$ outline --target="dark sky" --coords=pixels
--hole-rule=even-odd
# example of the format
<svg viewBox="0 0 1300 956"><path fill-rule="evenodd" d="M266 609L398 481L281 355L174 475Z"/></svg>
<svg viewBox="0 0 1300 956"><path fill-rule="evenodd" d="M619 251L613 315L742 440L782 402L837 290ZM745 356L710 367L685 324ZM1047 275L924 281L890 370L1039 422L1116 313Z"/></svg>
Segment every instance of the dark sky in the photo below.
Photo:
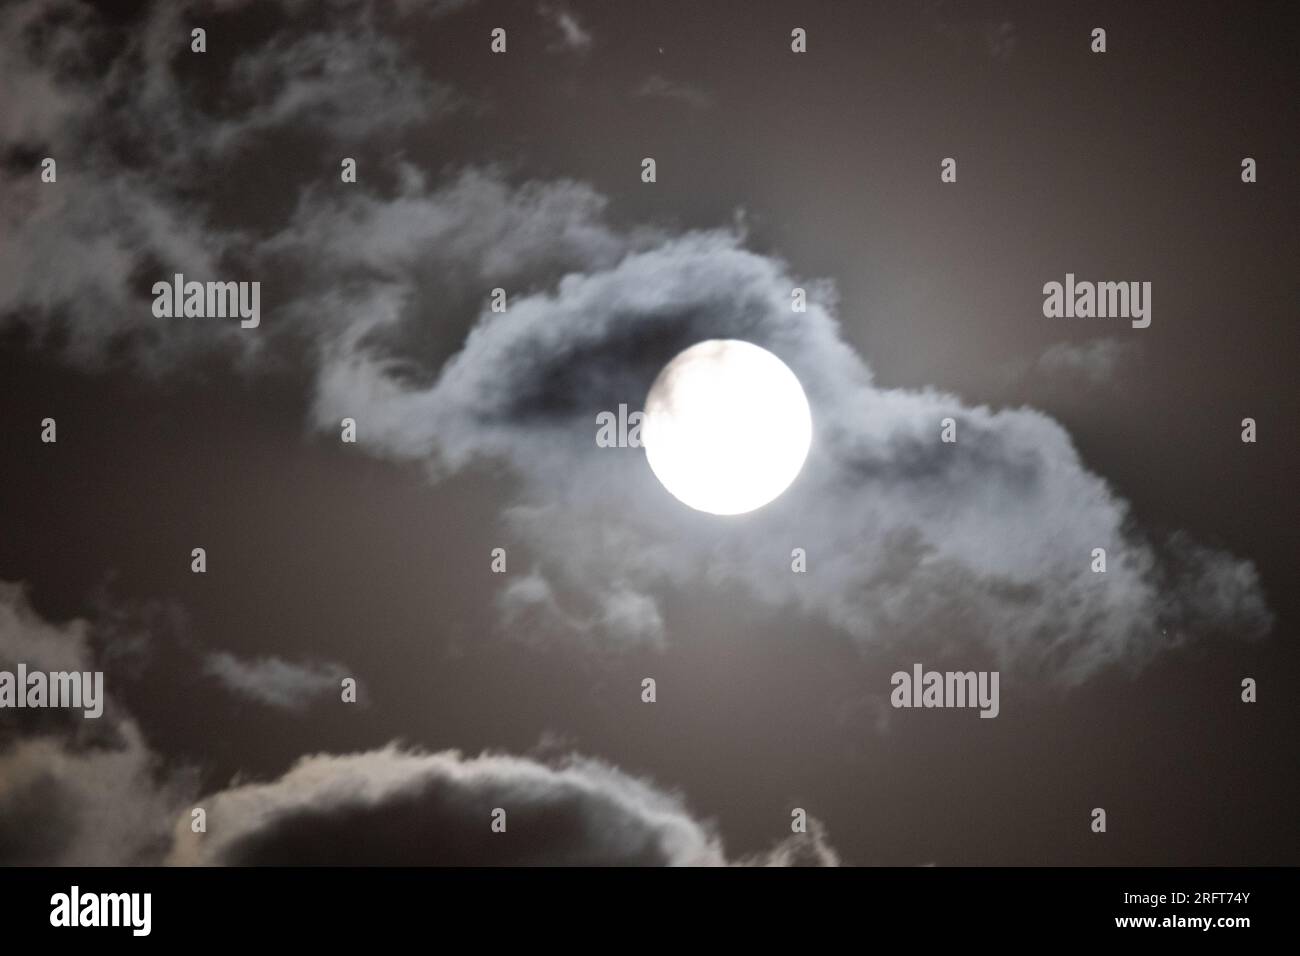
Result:
<svg viewBox="0 0 1300 956"><path fill-rule="evenodd" d="M803 806L844 864L1296 864L1297 751L1297 333L1296 19L1285 3L285 3L86 6L37 0L0 15L3 97L27 105L0 122L0 436L0 581L21 582L39 619L87 621L87 655L107 672L117 739L0 720L0 862L141 861L164 856L172 819L229 794L211 859L292 861L345 830L377 862L646 862L683 859L652 825L627 823L626 803L574 797L563 772L646 782L661 797L737 860L770 850ZM654 370L692 340L748 331L790 362L826 423L806 477L764 516L731 525L680 513L632 452L614 460L591 444L595 411L640 402ZM159 813L107 848L18 840L20 824L84 833L87 791L53 779L31 744L46 734L83 762L87 788L117 772L92 759L98 752L141 755L140 772L102 787L105 803L147 789ZM349 781L409 773L438 797L360 812L296 793L283 776L301 756L387 753L396 767L338 763ZM889 674L913 664L1003 670L1001 716L888 708ZM262 281L263 325L154 319L147 289L170 274ZM1082 279L1151 282L1153 324L1044 318L1041 287L1070 271ZM1061 580L1054 560L1101 519L1115 523L1108 588L1134 567L1151 587L1102 598ZM467 836L533 772L557 788L517 852ZM910 428L951 406L971 426L970 462L948 466ZM277 831L239 819L239 782L284 790L289 823ZM767 271L821 290L807 327L772 305ZM416 760L454 748L495 783L466 788ZM540 582L555 594L514 614L508 587ZM809 581L789 585L791 546L809 548ZM336 421L355 406L362 442L340 445ZM362 681L360 704L338 702L339 674ZM732 235L672 256L694 229ZM495 285L513 298L505 318L483 312ZM1075 670L1038 651L1061 633ZM409 856L407 814L433 849ZM58 184L39 184L40 157L58 158ZM359 183L339 183L340 157L358 158ZM491 574L489 552L506 546L510 573ZM189 573L190 548L207 548L208 573ZM194 25L207 28L207 54L187 50ZM1105 481L1097 502L1078 492L1087 474ZM495 26L508 29L508 53L488 53ZM1089 811L1107 808L1108 833L1089 832ZM44 417L58 420L58 444L38 441ZM482 751L519 756L519 764L475 763ZM794 26L808 30L808 53L790 53ZM658 182L639 181L643 156L656 157ZM1239 701L1245 676L1258 680L1259 702ZM952 156L959 180L940 183L939 160ZM1107 53L1088 51L1095 26L1107 29ZM1245 416L1258 420L1258 443L1239 440ZM858 361L875 377L865 393L851 377ZM658 702L640 702L644 676L657 679ZM1245 156L1258 160L1258 183L1240 181Z"/></svg>

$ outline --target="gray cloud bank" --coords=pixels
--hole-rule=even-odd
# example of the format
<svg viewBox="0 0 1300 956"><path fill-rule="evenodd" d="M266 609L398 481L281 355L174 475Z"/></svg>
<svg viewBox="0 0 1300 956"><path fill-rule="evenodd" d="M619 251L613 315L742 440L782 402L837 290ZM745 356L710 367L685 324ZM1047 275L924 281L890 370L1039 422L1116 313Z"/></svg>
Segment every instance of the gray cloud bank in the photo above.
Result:
<svg viewBox="0 0 1300 956"><path fill-rule="evenodd" d="M713 830L690 815L681 799L599 761L572 757L550 766L527 758L490 754L467 758L455 752L421 753L390 746L367 754L305 757L276 782L236 786L199 801L208 808L208 833L193 834L186 820L178 823L171 863L242 865L650 865L718 866L730 864ZM792 835L769 852L736 862L748 865L835 865L839 862L819 826L810 826L808 834ZM504 809L505 832L492 831L493 810Z"/></svg>
<svg viewBox="0 0 1300 956"><path fill-rule="evenodd" d="M306 756L277 781L239 784L199 797L194 769L169 766L148 744L137 722L111 697L102 720L88 721L66 711L23 711L21 725L6 711L0 723L0 865L315 864L438 865L837 865L838 859L819 823L810 819L808 834L791 835L763 854L729 860L711 825L692 816L681 798L600 761L572 755L549 762L497 754L468 758L452 751L432 754L390 746L362 754ZM0 582L0 668L22 661L43 669L94 669L102 666L89 638L91 624L81 620L52 625L33 611L21 586ZM279 706L286 681L280 667L235 663L244 684L254 672L257 694L274 687ZM496 806L507 810L507 833L494 835L488 826ZM206 832L192 832L192 807L206 810Z"/></svg>
<svg viewBox="0 0 1300 956"><path fill-rule="evenodd" d="M142 634L119 608L94 623L79 619L57 624L46 621L32 608L22 585L0 581L0 669L12 671L21 662L31 671L104 671L107 701L101 718L86 719L79 708L0 710L0 865L111 865L156 863L168 852L174 820L196 795L197 777L194 768L170 766L150 748L139 722L120 704L119 683L140 680L139 660L159 637L146 628L166 626L152 614ZM272 659L248 662L223 652L207 655L210 673L233 693L276 707L299 711L322 692L321 682L331 680L328 690L335 690L337 665L297 664Z"/></svg>
<svg viewBox="0 0 1300 956"><path fill-rule="evenodd" d="M394 135L415 116L430 119L456 97L422 76L373 23L372 4L340 3L314 32L247 52L230 78L271 76L240 115L211 115L177 78L173 45L184 5L167 6L113 64L104 85L56 65L82 57L100 25L84 9L42 34L27 27L64 3L39 0L11 8L0 22L10 80L49 107L17 112L2 130L5 143L85 143L88 122L104 109L152 165L134 166L109 149L92 151L84 170L43 188L31 168L5 172L5 241L0 251L0 314L43 332L65 327L69 356L89 362L124 350L147 367L177 369L211 347L233 348L246 365L280 349L315 368L312 425L333 431L342 417L357 418L362 447L377 455L426 461L435 478L483 462L506 466L517 491L503 514L516 542L531 553L530 577L501 598L505 618L614 641L668 641L664 595L673 588L739 584L761 602L825 621L869 649L896 647L988 656L1002 666L1073 684L1110 665L1138 666L1172 642L1210 634L1260 635L1272 622L1252 563L1179 536L1151 541L1108 481L1086 468L1065 429L1036 410L975 408L938 389L884 389L840 336L830 284L801 280L779 259L753 253L733 230L680 233L613 226L601 195L579 182L518 182L496 167L465 169L433 180L415 163L392 161L393 187L304 185L289 218L257 236L213 225L212 212L190 199L215 158L232 154L269 123L355 134L339 116ZM640 405L657 370L680 349L705 338L742 338L773 350L800 376L812 405L816 435L805 471L783 498L749 517L715 520L683 510L654 483L639 451L597 449L593 439L597 411ZM241 333L234 323L158 323L131 282L131 276L213 273L220 263L239 263L239 277L290 277L258 334ZM314 67L327 50L329 63L387 64L372 87ZM484 304L496 285L510 293L508 312L492 314ZM808 549L809 573L790 574L792 547ZM807 312L791 312L792 287L809 288ZM958 442L940 443L941 420L957 421ZM1107 549L1107 573L1090 572L1091 551Z"/></svg>

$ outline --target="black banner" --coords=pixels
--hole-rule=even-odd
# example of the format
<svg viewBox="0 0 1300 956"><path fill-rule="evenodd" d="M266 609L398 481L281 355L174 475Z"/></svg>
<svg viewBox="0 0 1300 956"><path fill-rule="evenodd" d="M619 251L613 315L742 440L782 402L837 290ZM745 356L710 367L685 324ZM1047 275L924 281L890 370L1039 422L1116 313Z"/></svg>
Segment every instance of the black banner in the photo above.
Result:
<svg viewBox="0 0 1300 956"><path fill-rule="evenodd" d="M859 941L901 933L926 942L947 938L989 942L1037 939L1048 932L1064 938L1131 937L1136 945L1211 940L1220 945L1290 934L1297 886L1296 869L946 869L942 868L776 869L160 869L0 869L0 905L6 941L65 938L74 931L81 941L124 944L289 941L320 945L414 937L436 945L463 945L466 932L485 942L571 939L645 941L715 937L732 940L840 936Z"/></svg>

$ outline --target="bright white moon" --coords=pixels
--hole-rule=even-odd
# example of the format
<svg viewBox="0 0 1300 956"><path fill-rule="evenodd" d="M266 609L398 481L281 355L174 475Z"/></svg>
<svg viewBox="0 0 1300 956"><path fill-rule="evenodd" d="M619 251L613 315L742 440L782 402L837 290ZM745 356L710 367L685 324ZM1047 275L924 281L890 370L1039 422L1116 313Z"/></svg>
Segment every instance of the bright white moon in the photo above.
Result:
<svg viewBox="0 0 1300 956"><path fill-rule="evenodd" d="M640 438L653 473L673 496L694 509L718 515L735 515L755 510L776 498L791 484L803 466L810 444L812 427L810 409L799 380L781 360L763 348L741 340L708 340L689 347L669 362L655 380L646 398Z"/></svg>

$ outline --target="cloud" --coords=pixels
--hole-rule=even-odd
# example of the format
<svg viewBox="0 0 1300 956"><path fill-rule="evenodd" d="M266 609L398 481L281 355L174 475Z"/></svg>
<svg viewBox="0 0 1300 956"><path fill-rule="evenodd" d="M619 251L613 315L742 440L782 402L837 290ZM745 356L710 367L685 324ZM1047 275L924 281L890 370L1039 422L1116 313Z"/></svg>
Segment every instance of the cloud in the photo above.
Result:
<svg viewBox="0 0 1300 956"><path fill-rule="evenodd" d="M69 88L68 77L54 65L89 59L93 34L89 28L94 16L84 4L28 2L8 5L0 11L0 48L7 53L0 61L0 84L6 92L6 108L0 115L0 141L22 143L46 140L52 130L83 120L87 112L85 99L77 90ZM50 23L59 17L65 18L66 29L52 29Z"/></svg>
<svg viewBox="0 0 1300 956"><path fill-rule="evenodd" d="M170 765L150 749L136 721L111 696L103 718L91 722L62 711L23 711L19 722L8 711L0 738L0 865L313 864L574 865L724 865L729 862L711 825L692 816L682 798L602 761L574 754L543 761L494 753L468 759L453 751L426 753L395 745L360 754L305 756L277 781L239 784L199 799L195 769ZM98 666L88 621L51 624L33 611L21 586L0 581L0 668L22 661L34 668L88 670ZM294 666L273 658L249 663L217 653L208 662L231 687L278 707L297 707L335 678L328 668ZM747 865L838 865L838 859L819 821L809 820L809 830L735 862ZM490 832L491 810L507 809L507 836ZM207 833L192 833L190 808L206 809Z"/></svg>
<svg viewBox="0 0 1300 956"><path fill-rule="evenodd" d="M0 9L0 79L20 96L0 117L0 320L20 323L74 362L93 366L123 355L150 371L180 370L217 351L250 369L273 368L272 350L297 346L315 377L310 421L321 428L355 416L370 454L424 462L435 479L485 462L505 467L513 489L501 517L531 557L532 571L503 588L499 606L508 627L613 644L671 642L663 604L676 591L743 588L755 605L836 627L868 653L904 647L916 660L931 653L1077 684L1109 666L1139 666L1164 649L1217 633L1256 637L1272 624L1254 564L1180 534L1152 541L1105 478L1087 469L1062 425L1034 409L973 406L939 389L885 389L840 334L833 286L795 275L781 259L752 252L734 230L683 232L611 224L602 194L578 181L523 181L500 167L455 169L437 180L408 162L344 191L304 186L286 220L230 227L205 198L208 178L278 131L336 144L394 132L457 110L461 96L425 77L377 25L378 5L283 3L299 32L274 35L229 60L229 101L201 97L177 72L194 4L158 4L130 30L111 28L87 6L59 0L29 0ZM388 749L358 755L306 757L277 782L237 785L212 796L208 837L189 834L184 810L193 779L157 759L137 724L112 698L102 720L30 712L0 732L0 862L116 863L158 860L174 833L173 862L728 862L716 835L674 796L597 760L559 762ZM814 411L815 444L803 474L783 497L750 516L720 520L685 510L655 483L639 450L596 447L596 413L641 403L658 369L688 344L714 337L743 338L775 351L802 380ZM169 273L278 277L263 334L243 335L234 323L157 323L141 289ZM14 586L0 587L0 655L50 667L95 662L84 622L44 623ZM226 686L275 706L295 707L335 679L337 667L215 654L207 667ZM1109 376L1120 357L1110 345L1045 352L1043 369ZM743 862L835 861L821 829ZM565 49L587 49L592 37L564 8L547 6ZM652 77L639 93L703 105L684 87ZM1001 21L983 38L995 57L1010 54L1015 36ZM486 815L494 805L510 809L511 837L494 839ZM40 184L32 157L59 156L59 185ZM809 574L790 574L790 548L808 549ZM510 295L504 315L484 306L494 286ZM1089 571L1092 548L1108 549L1107 573ZM808 311L791 312L792 287L809 289ZM957 443L939 442L941 420L957 421Z"/></svg>
<svg viewBox="0 0 1300 956"><path fill-rule="evenodd" d="M33 333L36 344L57 348L71 361L93 368L123 357L150 373L161 373L215 351L249 363L258 355L261 341L225 323L177 322L161 331L149 308L151 283L179 272L204 280L230 274L244 279L252 269L253 235L221 223L203 196L214 172L229 175L230 163L277 131L291 129L342 143L363 141L378 132L431 121L457 109L462 100L404 60L399 45L379 29L372 3L339 3L314 16L312 6L283 1L285 15L311 18L242 51L223 68L223 97L205 97L182 70L189 53L179 42L202 3L153 4L129 30L111 26L86 6L66 0L27 0L0 10L0 66L7 88L24 93L21 105L0 119L0 154L9 158L0 178L0 325L17 322ZM57 159L59 178L54 185L40 182L37 164L43 155ZM215 16L242 3L218 4Z"/></svg>
<svg viewBox="0 0 1300 956"><path fill-rule="evenodd" d="M571 181L529 182L512 188L498 168L464 169L434 188L415 167L401 165L401 182L394 194L382 196L360 190L326 192L308 189L288 223L258 248L269 264L306 269L303 291L323 286L322 296L290 307L317 318L312 330L319 336L320 316L324 311L328 338L344 327L390 324L405 317L391 310L422 299L432 307L467 306L472 319L494 285L509 285L511 291L567 270L613 264L630 249L647 246L658 237L652 230L615 231L601 220L607 200L587 185ZM386 292L408 293L409 299L390 300L380 308L359 308L367 303L328 301L342 287L383 300Z"/></svg>
<svg viewBox="0 0 1300 956"><path fill-rule="evenodd" d="M358 14L324 31L307 32L288 39L277 37L235 59L230 71L230 94L248 107L223 117L212 130L210 147L218 151L241 143L265 129L306 122L339 139L359 140L371 133L447 115L459 107L460 99L444 84L434 84L404 61L399 45L376 29L370 6L360 6Z"/></svg>
<svg viewBox="0 0 1300 956"><path fill-rule="evenodd" d="M1092 340L1081 344L1066 342L1056 343L1049 347L1040 355L1035 364L1035 371L1050 377L1066 376L1094 385L1101 385L1113 381L1120 368L1141 352L1137 343L1125 342L1113 337Z"/></svg>
<svg viewBox="0 0 1300 956"><path fill-rule="evenodd" d="M273 656L249 660L239 658L227 652L218 652L206 656L204 663L204 671L213 676L229 691L274 708L296 711L304 710L314 699L340 692L341 680L350 673L344 666L332 663L313 662L295 663Z"/></svg>
<svg viewBox="0 0 1300 956"><path fill-rule="evenodd" d="M111 689L103 717L91 721L68 709L6 712L0 738L0 865L118 865L157 862L167 850L173 820L195 788L195 778L186 768L166 768L148 746L138 725L115 701ZM21 661L34 670L100 670L90 645L88 623L78 620L53 625L36 615L20 585L0 581L0 666L8 670Z"/></svg>
<svg viewBox="0 0 1300 956"><path fill-rule="evenodd" d="M809 818L807 834L795 834L779 842L768 852L754 855L742 861L744 865L774 867L838 867L841 861L837 852L831 844L825 826L815 818Z"/></svg>
<svg viewBox="0 0 1300 956"><path fill-rule="evenodd" d="M566 640L583 639L596 646L643 645L662 649L667 646L667 629L659 603L652 595L635 590L624 583L615 583L605 590L589 595L590 599L577 608L562 607L553 589L544 576L535 569L526 575L514 577L500 592L497 603L502 613L502 626L507 635L524 642L545 644L560 636Z"/></svg>
<svg viewBox="0 0 1300 956"><path fill-rule="evenodd" d="M21 661L36 670L82 670L91 660L86 621L74 620L63 625L50 624L39 617L31 607L25 591L21 585L10 582L0 582L0 660L9 665Z"/></svg>
<svg viewBox="0 0 1300 956"><path fill-rule="evenodd" d="M0 753L0 865L63 865L94 866L156 864L167 850L172 824L193 791L192 777L174 773L159 783L160 759L147 747L135 722L125 719L116 725L117 740L89 745L46 737L26 738Z"/></svg>
<svg viewBox="0 0 1300 956"><path fill-rule="evenodd" d="M691 85L670 80L656 74L650 76L634 90L633 95L637 97L666 99L679 102L698 110L706 109L712 106L714 101L711 95Z"/></svg>
<svg viewBox="0 0 1300 956"><path fill-rule="evenodd" d="M906 644L917 651L946 643L981 652L1001 665L1076 683L1108 665L1139 665L1167 645L1166 630L1261 634L1271 622L1251 563L1203 548L1193 563L1179 560L1173 542L1151 543L1134 527L1127 503L1085 467L1064 428L1037 410L975 408L942 391L878 388L868 368L840 338L829 292L821 286L805 314L790 312L790 289L803 283L778 260L753 253L731 232L698 232L630 250L614 264L562 275L553 286L514 299L506 315L485 314L431 383L413 383L390 356L359 346L327 363L320 381L317 418L330 423L346 412L367 422L381 454L426 459L439 474L485 459L507 462L520 483L519 499L504 515L537 555L549 607L562 609L565 594L587 604L617 587L652 596L669 588L740 582L762 603L798 608L841 629L869 648ZM800 376L809 394L817 434L806 470L783 499L755 514L723 525L679 508L648 477L639 451L596 448L593 423L599 410L639 406L657 370L679 350L703 338L743 338L773 350ZM815 569L796 579L785 564L792 546L807 546ZM1186 598L1209 579L1220 582L1211 601L1192 603ZM1106 576L1091 573L1090 554L1098 546L1109 552ZM958 442L939 441L942 419L957 421Z"/></svg>
<svg viewBox="0 0 1300 956"><path fill-rule="evenodd" d="M549 25L554 38L547 47L552 52L568 52L585 53L593 46L594 38L590 31L585 28L575 13L563 5L552 3L541 3L538 8L539 13Z"/></svg>
<svg viewBox="0 0 1300 956"><path fill-rule="evenodd" d="M1004 20L998 21L985 21L982 27L982 33L986 49L992 58L998 60L1006 60L1012 56L1016 47L1017 38L1015 25L1010 21Z"/></svg>
<svg viewBox="0 0 1300 956"><path fill-rule="evenodd" d="M181 187L210 157L230 154L267 121L328 126L334 111L367 112L347 98L349 63L383 66L362 100L395 98L375 112L400 124L414 92L398 54L369 24L370 6L352 4L346 19L291 42L273 40L234 74L269 79L239 116L214 115L188 100L165 55L115 59L102 98L88 79L69 82L89 103L58 110L48 135L77 143L87 117L103 111L128 134L147 116L164 135L148 140L149 177L112 152L91 158L75 205L25 171L4 210L7 238L0 247L0 311L40 330L67 328L66 351L82 358L123 350L146 366L181 367L208 349L228 349L246 367L275 367L267 354L293 344L315 374L310 423L332 430L343 416L358 419L361 448L380 456L424 461L435 478L484 462L505 466L515 489L502 517L532 556L538 581L506 592L501 611L590 640L670 641L661 604L673 590L739 585L761 606L793 612L837 628L867 651L894 648L991 658L997 665L1074 684L1111 665L1138 666L1171 644L1167 634L1259 636L1272 622L1251 562L1179 539L1149 540L1107 480L1086 468L1065 429L1038 410L974 407L939 389L881 389L864 360L840 337L833 286L794 275L783 261L745 249L744 236L729 230L682 232L611 225L603 196L582 182L513 181L501 167L460 169L435 182L409 162L394 165L395 181L330 190L305 185L286 220L256 235L217 227ZM661 365L690 344L719 336L746 339L774 351L800 376L812 405L816 436L804 473L782 498L752 515L719 523L683 509L654 482L638 449L597 449L594 416L623 404L638 408ZM126 277L183 264L190 273L238 262L244 274L277 275L279 292L262 335L241 334L236 323L157 323ZM1119 352L1099 344L1080 354L1063 348L1044 359L1050 367L1100 374L1112 370ZM157 54L176 27L156 16L138 42ZM809 551L809 574L791 575L787 559L796 545ZM48 50L22 40L23 57L48 67ZM485 306L494 286L508 291L504 315ZM794 286L809 289L808 311L791 312ZM1090 572L1091 551L1108 550L1107 573ZM957 443L938 441L944 418L957 421ZM320 69L337 52L341 73Z"/></svg>
<svg viewBox="0 0 1300 956"><path fill-rule="evenodd" d="M176 827L172 864L275 865L671 865L712 866L728 864L722 845L710 827L691 815L680 798L603 762L575 756L550 764L495 753L466 758L456 751L428 753L391 746L364 754L306 756L277 781L236 786L204 798L209 824L208 834L194 835L184 820ZM779 843L772 851L739 861L750 865L835 865L838 860L815 820L808 833ZM494 833L490 826L495 808L506 810L506 832Z"/></svg>

